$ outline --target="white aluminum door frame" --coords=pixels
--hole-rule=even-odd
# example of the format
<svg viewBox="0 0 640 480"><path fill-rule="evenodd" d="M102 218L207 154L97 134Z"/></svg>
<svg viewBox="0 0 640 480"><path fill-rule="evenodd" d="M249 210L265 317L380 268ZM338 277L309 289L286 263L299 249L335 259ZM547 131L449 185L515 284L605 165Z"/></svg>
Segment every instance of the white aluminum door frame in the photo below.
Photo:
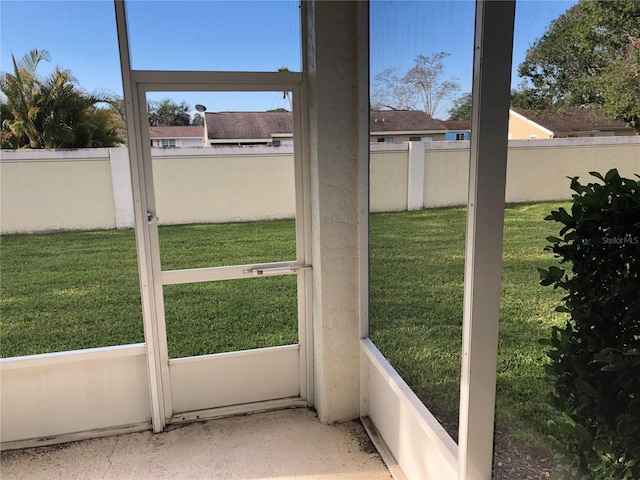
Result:
<svg viewBox="0 0 640 480"><path fill-rule="evenodd" d="M289 268L297 274L299 355L300 361L299 377L300 395L310 407L313 403L311 303L311 235L309 180L307 164L306 126L301 97L303 93L303 74L298 72L222 72L200 71L151 71L131 69L125 6L123 0L115 0L115 5L123 84L133 190L135 223L147 358L154 433L162 431L172 414L168 351L164 313L163 285L235 278L243 278L247 270L266 265L250 265L165 272L161 271L158 235L158 225L153 178L148 119L146 115L146 93L153 91L221 91L232 92L253 91L274 92L291 91L293 97L294 157L296 207L296 262L281 262L267 266Z"/></svg>
<svg viewBox="0 0 640 480"><path fill-rule="evenodd" d="M136 140L140 135L140 110L138 106L137 89L132 79L125 5L123 0L114 0L120 59L123 82L123 95L126 118L127 135L132 182L132 190L134 205L134 216L144 329L152 419L152 426L155 433L161 432L166 424L161 369L162 364L158 353L159 336L156 329L155 314L156 300L153 286L153 274L150 237L147 221L148 205L142 187L146 182L142 165L142 144Z"/></svg>

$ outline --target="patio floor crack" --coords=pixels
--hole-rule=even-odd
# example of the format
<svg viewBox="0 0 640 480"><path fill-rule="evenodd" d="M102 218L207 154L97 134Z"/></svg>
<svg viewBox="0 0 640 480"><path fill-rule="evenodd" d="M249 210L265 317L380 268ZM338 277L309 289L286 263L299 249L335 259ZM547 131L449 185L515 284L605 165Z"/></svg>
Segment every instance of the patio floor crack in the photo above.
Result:
<svg viewBox="0 0 640 480"><path fill-rule="evenodd" d="M111 451L107 457L108 465L104 473L103 472L102 480L105 480L107 474L111 468L112 467L112 463L111 458L115 451L116 446L118 442L118 438L116 437Z"/></svg>

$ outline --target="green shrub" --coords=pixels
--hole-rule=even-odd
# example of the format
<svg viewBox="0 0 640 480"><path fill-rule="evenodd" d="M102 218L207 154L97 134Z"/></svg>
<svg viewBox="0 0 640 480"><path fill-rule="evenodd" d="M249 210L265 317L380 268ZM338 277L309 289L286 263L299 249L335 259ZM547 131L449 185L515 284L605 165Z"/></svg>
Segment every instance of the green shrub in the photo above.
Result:
<svg viewBox="0 0 640 480"><path fill-rule="evenodd" d="M615 169L604 175L590 172L603 183L580 184L577 177L571 179L571 188L574 192L571 213L561 208L545 218L563 224L558 237L546 238L551 243L547 247L565 268L551 266L548 270L540 269L541 284L563 289L567 292L556 310L570 314L565 328L553 327L551 338L540 341L550 347L547 354L551 361L546 367L554 382L553 405L559 413L549 424L555 433L553 438L558 449L556 478L640 479L640 185L637 180L622 178Z"/></svg>

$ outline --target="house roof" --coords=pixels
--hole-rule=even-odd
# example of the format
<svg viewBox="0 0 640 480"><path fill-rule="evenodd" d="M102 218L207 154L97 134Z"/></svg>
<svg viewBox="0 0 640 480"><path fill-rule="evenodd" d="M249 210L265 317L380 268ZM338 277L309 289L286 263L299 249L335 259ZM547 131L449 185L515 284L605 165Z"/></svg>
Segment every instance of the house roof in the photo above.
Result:
<svg viewBox="0 0 640 480"><path fill-rule="evenodd" d="M210 140L237 140L258 139L265 140L270 139L275 135L292 134L293 128L291 112L205 112L205 116L208 136ZM447 129L442 121L433 118L429 115L422 111L394 110L384 111L370 111L370 130L372 134L379 133L402 132L431 132L436 131L443 132Z"/></svg>
<svg viewBox="0 0 640 480"><path fill-rule="evenodd" d="M538 112L520 109L511 109L521 115L556 134L575 132L604 131L609 130L626 130L630 129L623 121L617 120L612 120L604 115L598 113L589 107L585 107L569 111L548 113L546 112Z"/></svg>
<svg viewBox="0 0 640 480"><path fill-rule="evenodd" d="M150 129L150 139L159 138L202 138L204 133L204 126L152 126Z"/></svg>
<svg viewBox="0 0 640 480"><path fill-rule="evenodd" d="M441 120L440 122L447 130L452 131L471 131L471 122L468 120Z"/></svg>
<svg viewBox="0 0 640 480"><path fill-rule="evenodd" d="M370 111L370 129L371 133L382 132L404 132L427 131L442 131L446 130L445 126L438 120L434 119L429 115L422 111L395 110Z"/></svg>
<svg viewBox="0 0 640 480"><path fill-rule="evenodd" d="M205 112L208 137L210 139L271 139L273 134L292 134L293 130L292 119L292 114L289 112Z"/></svg>

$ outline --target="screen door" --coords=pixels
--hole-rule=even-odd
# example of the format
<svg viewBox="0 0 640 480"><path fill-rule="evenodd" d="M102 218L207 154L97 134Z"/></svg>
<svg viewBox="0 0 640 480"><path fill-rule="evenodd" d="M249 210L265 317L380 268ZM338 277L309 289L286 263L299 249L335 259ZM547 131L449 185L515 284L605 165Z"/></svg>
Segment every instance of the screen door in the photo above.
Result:
<svg viewBox="0 0 640 480"><path fill-rule="evenodd" d="M307 176L304 160L301 114L297 109L300 73L237 73L235 77L207 72L207 83L195 72L182 72L170 82L155 78L168 72L141 72L140 77L153 74L154 80L136 83L140 113L168 99L179 105L181 92L200 92L204 102L197 107L204 124L201 128L149 126L150 115L139 115L141 164L139 180L146 204L147 217L144 231L151 275L150 286L152 326L146 336L156 343L158 394L165 423L310 403L308 349L311 267L310 263ZM212 110L221 98L237 97L240 105L248 99L256 103L229 112ZM273 95L289 100L291 108L265 109Z"/></svg>

